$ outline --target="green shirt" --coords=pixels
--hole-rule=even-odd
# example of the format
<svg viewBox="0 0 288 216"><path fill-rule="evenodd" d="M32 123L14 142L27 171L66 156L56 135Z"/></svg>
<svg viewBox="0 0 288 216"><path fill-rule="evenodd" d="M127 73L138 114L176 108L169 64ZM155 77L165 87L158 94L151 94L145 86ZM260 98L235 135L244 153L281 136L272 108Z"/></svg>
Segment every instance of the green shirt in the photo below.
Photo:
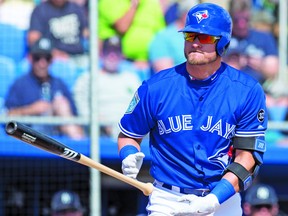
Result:
<svg viewBox="0 0 288 216"><path fill-rule="evenodd" d="M137 60L148 61L148 49L150 42L153 37L157 32L165 27L165 21L163 13L160 5L159 0L140 0L140 2L135 15L132 23L130 27L127 32L123 35L122 40L122 45L123 53L126 58L133 60ZM130 0L99 0L99 38L103 40L113 36L117 35L117 33L113 26L116 21L125 14L125 12L129 10L130 4Z"/></svg>

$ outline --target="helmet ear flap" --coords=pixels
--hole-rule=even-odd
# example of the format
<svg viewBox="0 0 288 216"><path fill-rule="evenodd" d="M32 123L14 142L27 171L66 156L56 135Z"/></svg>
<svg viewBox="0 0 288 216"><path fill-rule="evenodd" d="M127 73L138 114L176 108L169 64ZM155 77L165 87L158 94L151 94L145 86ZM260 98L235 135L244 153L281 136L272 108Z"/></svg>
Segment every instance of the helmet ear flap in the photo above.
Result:
<svg viewBox="0 0 288 216"><path fill-rule="evenodd" d="M224 55L229 46L230 42L224 35L224 37L222 36L217 43L216 48L216 50L219 56L220 56Z"/></svg>

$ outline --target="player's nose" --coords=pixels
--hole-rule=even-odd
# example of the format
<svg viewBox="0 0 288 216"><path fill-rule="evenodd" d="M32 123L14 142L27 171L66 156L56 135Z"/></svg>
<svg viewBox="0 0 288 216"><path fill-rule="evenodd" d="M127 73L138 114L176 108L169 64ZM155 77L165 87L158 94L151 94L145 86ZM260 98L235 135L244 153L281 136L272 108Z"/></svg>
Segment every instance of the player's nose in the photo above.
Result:
<svg viewBox="0 0 288 216"><path fill-rule="evenodd" d="M196 47L201 46L201 44L198 38L199 37L196 37L193 42L191 42L193 46L198 46Z"/></svg>

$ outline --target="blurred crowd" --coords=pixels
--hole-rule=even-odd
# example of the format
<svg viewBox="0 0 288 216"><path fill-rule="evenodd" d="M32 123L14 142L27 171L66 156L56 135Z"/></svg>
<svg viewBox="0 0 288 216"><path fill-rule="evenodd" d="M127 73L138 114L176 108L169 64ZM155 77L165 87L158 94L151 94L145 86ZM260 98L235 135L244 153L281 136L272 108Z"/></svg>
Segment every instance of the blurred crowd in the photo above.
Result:
<svg viewBox="0 0 288 216"><path fill-rule="evenodd" d="M0 0L0 76L5 82L1 81L0 98L0 109L2 115L36 115L77 116L90 117L90 68L89 47L90 36L89 27L89 9L87 0ZM99 84L97 88L99 99L99 116L102 136L115 137L118 132L117 123L137 88L142 81L164 69L186 61L183 52L184 41L183 35L177 31L183 27L187 10L197 3L210 1L202 0L98 0L98 22ZM238 68L254 77L261 83L267 94L268 113L270 120L279 121L284 121L288 119L288 92L285 86L274 85L279 73L279 55L278 51L279 29L279 0L221 0L221 5L228 9L233 19L233 33L229 48L224 57L224 61ZM89 129L79 125L71 125L67 128L50 125L45 125L41 130L51 135L69 136L74 139L81 139L89 134ZM267 134L268 141L285 145L286 141L286 131L274 130ZM39 46L40 41L48 41L51 47L47 53ZM38 53L32 50L38 43ZM45 73L46 78L38 78Z"/></svg>
<svg viewBox="0 0 288 216"><path fill-rule="evenodd" d="M246 191L242 195L242 202L243 216L287 216L288 214L285 213L280 206L280 200L276 190L272 185L265 183L256 182ZM87 206L83 206L83 199L78 192L73 191L69 189L61 189L54 192L49 198L46 202L47 207L43 208L42 216L82 216L87 215ZM24 210L26 206L25 201L25 194L15 188L9 190L5 197L7 201L6 207L6 211L11 216L23 214L24 216ZM121 215L116 209L107 215Z"/></svg>
<svg viewBox="0 0 288 216"><path fill-rule="evenodd" d="M281 210L280 205L280 200L275 189L272 185L266 183L262 183L255 181L255 183L244 193L243 198L242 207L244 216L287 216L287 214Z"/></svg>
<svg viewBox="0 0 288 216"><path fill-rule="evenodd" d="M280 85L277 81L279 74L279 0L231 0L217 1L195 0L98 0L98 37L99 69L97 74L99 82L97 86L98 98L98 109L100 124L100 135L115 138L118 133L117 124L141 82L160 71L181 63L185 61L183 35L177 31L183 27L188 10L194 5L201 2L211 2L218 3L228 9L232 17L233 25L232 37L229 48L223 57L225 62L251 75L260 82L266 93L269 120L275 121L288 121L288 93L287 84ZM90 40L88 0L0 0L0 115L17 116L57 116L64 117L79 116L89 118L90 112L90 67L89 44ZM259 184L247 191L243 204L243 209L246 216L268 215L275 216L283 215L279 209L278 198L273 188L268 185ZM30 126L51 136L66 136L73 139L83 139L89 135L89 129L82 125L69 124L65 125L49 125L31 124ZM51 203L51 211L55 210L54 215L60 215L55 209L64 212L76 211L75 215L82 215L84 211L77 194L63 191L56 194ZM288 144L288 130L268 130L266 138L268 143L283 146ZM67 204L63 203L65 197Z"/></svg>

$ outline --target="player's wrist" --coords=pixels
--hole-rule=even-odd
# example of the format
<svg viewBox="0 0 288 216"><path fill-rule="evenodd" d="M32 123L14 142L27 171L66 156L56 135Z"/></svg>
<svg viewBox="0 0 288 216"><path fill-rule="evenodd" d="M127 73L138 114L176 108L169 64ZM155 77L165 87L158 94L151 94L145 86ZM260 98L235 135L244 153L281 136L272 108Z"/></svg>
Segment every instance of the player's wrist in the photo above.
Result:
<svg viewBox="0 0 288 216"><path fill-rule="evenodd" d="M233 186L229 181L225 179L221 179L211 192L211 194L214 194L217 198L220 204L221 204L227 200L235 194L236 192Z"/></svg>
<svg viewBox="0 0 288 216"><path fill-rule="evenodd" d="M129 145L129 144L125 146L120 149L119 154L121 160L124 160L128 155L137 153L138 152L140 151L133 145Z"/></svg>

